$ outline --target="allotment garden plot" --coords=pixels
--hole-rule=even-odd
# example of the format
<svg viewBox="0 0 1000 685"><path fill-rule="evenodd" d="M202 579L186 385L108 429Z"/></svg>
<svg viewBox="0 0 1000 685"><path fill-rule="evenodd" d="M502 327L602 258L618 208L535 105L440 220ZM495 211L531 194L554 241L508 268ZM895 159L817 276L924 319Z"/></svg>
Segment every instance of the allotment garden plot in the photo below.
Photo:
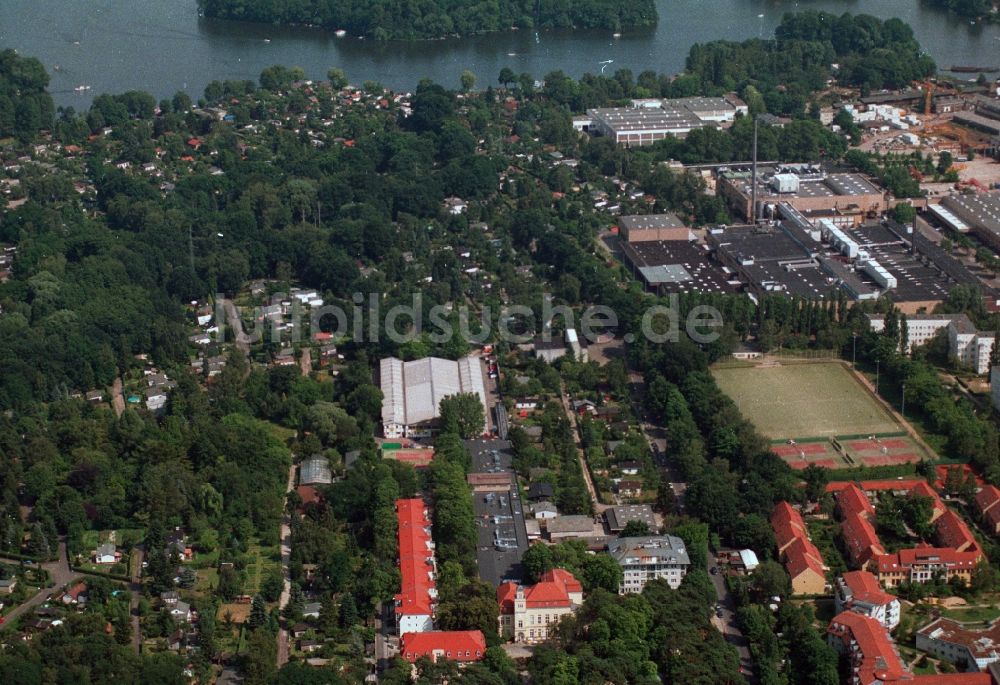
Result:
<svg viewBox="0 0 1000 685"><path fill-rule="evenodd" d="M716 368L713 373L721 389L735 401L741 411L772 443L772 450L794 468L803 468L810 464L832 468L891 465L917 461L928 456L906 433L904 428L853 375L843 364L835 362L781 364L777 362L767 362L750 367Z"/></svg>

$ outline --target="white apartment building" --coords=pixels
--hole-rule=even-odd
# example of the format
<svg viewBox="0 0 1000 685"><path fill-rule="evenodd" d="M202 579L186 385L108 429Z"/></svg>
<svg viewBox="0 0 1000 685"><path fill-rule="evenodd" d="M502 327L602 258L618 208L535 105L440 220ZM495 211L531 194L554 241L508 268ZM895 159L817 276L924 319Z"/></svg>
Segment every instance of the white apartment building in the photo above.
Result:
<svg viewBox="0 0 1000 685"><path fill-rule="evenodd" d="M837 577L835 589L835 607L837 615L849 610L869 617L879 621L888 631L898 626L900 619L900 603L896 597L884 591L873 574L866 571L851 571Z"/></svg>
<svg viewBox="0 0 1000 685"><path fill-rule="evenodd" d="M619 592L624 594L641 592L648 581L656 579L665 579L671 588L676 589L680 584L690 566L690 560L683 541L674 535L619 538L608 543L609 554L622 566L623 578Z"/></svg>
<svg viewBox="0 0 1000 685"><path fill-rule="evenodd" d="M949 355L962 365L973 370L980 375L989 372L989 360L992 350L995 334L991 332L978 331L972 321L964 314L907 315L908 352L912 352L913 348L924 344L933 338L939 331L946 330L949 342ZM883 315L868 315L871 331L880 332L884 331L885 321Z"/></svg>

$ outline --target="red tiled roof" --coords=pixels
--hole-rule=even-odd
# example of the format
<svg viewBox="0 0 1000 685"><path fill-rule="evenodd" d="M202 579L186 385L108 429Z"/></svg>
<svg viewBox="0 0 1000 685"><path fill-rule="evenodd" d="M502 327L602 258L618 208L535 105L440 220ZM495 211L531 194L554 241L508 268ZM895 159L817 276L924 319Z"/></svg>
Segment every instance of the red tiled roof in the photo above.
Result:
<svg viewBox="0 0 1000 685"><path fill-rule="evenodd" d="M960 552L950 548L938 548L925 545L918 545L917 547L899 550L896 554L882 554L876 560L880 574L904 569L908 569L914 565L931 564L943 564L950 568L963 569L973 569L981 558L981 551Z"/></svg>
<svg viewBox="0 0 1000 685"><path fill-rule="evenodd" d="M786 560L785 565L790 577L794 579L809 568L820 576L824 576L822 558L817 548L807 538L799 537L785 550Z"/></svg>
<svg viewBox="0 0 1000 685"><path fill-rule="evenodd" d="M862 491L867 492L888 491L905 492L914 488L918 483L925 482L919 479L885 479L881 480L867 480L855 482L843 481L837 481L828 483L825 489L826 492L833 493L837 493L852 486L859 487Z"/></svg>
<svg viewBox="0 0 1000 685"><path fill-rule="evenodd" d="M431 615L433 607L431 592L436 587L430 575L432 567L427 560L434 555L430 546L430 524L425 513L423 500L418 498L396 500L396 506L398 523L399 557L401 580L401 592L395 596L397 616L410 615Z"/></svg>
<svg viewBox="0 0 1000 685"><path fill-rule="evenodd" d="M828 626L828 633L842 639L850 654L851 640L856 643L858 652L857 675L861 683L870 684L880 681L887 683L903 680L909 680L913 677L903 666L886 631L879 621L869 617L849 611L845 611L835 617Z"/></svg>
<svg viewBox="0 0 1000 685"><path fill-rule="evenodd" d="M311 503L316 503L320 501L321 497L315 487L310 485L299 485L296 489L303 505Z"/></svg>
<svg viewBox="0 0 1000 685"><path fill-rule="evenodd" d="M870 516L874 516L874 508L868 498L860 488L854 483L849 484L837 494L836 500L843 518L860 515Z"/></svg>
<svg viewBox="0 0 1000 685"><path fill-rule="evenodd" d="M842 522L842 535L852 561L858 565L865 565L873 556L886 554L871 523L862 516L855 515L847 518Z"/></svg>
<svg viewBox="0 0 1000 685"><path fill-rule="evenodd" d="M972 551L978 549L976 541L967 525L958 514L949 509L937 519L936 526L938 541L942 546L951 548L961 551Z"/></svg>
<svg viewBox="0 0 1000 685"><path fill-rule="evenodd" d="M553 569L544 574L535 585L525 588L524 592L526 605L528 609L545 608L570 608L573 604L570 597L570 593L582 593L582 585L571 573L563 569ZM501 613L509 614L513 613L518 587L516 583L506 582L500 585L497 590L497 597Z"/></svg>
<svg viewBox="0 0 1000 685"><path fill-rule="evenodd" d="M485 638L481 631L432 631L413 633L405 633L402 637L400 656L411 663L424 656L435 660L442 659L464 662L480 661L487 650Z"/></svg>
<svg viewBox="0 0 1000 685"><path fill-rule="evenodd" d="M984 514L994 508L1000 501L1000 489L990 484L988 484L981 489L975 496L976 507L980 513ZM995 508L1000 509L1000 507Z"/></svg>
<svg viewBox="0 0 1000 685"><path fill-rule="evenodd" d="M878 581L872 573L865 571L850 571L842 574L842 578L849 589L854 600L874 605L883 605L891 603L896 598L891 594L884 592Z"/></svg>
<svg viewBox="0 0 1000 685"><path fill-rule="evenodd" d="M819 551L809 539L808 532L801 514L787 502L782 501L776 504L771 516L771 523L774 530L779 551L784 558L786 570L793 579L810 568L821 577L824 576L823 560Z"/></svg>

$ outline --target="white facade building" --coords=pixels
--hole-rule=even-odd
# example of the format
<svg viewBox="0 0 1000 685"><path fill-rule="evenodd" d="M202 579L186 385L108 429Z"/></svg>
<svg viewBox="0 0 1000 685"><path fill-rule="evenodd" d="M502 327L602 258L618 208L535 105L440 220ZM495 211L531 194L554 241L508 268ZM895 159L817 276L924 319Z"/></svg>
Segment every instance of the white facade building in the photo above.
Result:
<svg viewBox="0 0 1000 685"><path fill-rule="evenodd" d="M690 566L690 560L683 541L675 536L674 535L619 538L608 543L608 551L623 569L623 578L619 592L624 594L641 592L649 580L664 579L673 590L679 586Z"/></svg>
<svg viewBox="0 0 1000 685"><path fill-rule="evenodd" d="M851 571L837 577L835 589L835 608L837 614L848 610L868 616L879 621L888 631L898 626L900 619L900 603L896 597L884 591L873 574L866 571Z"/></svg>

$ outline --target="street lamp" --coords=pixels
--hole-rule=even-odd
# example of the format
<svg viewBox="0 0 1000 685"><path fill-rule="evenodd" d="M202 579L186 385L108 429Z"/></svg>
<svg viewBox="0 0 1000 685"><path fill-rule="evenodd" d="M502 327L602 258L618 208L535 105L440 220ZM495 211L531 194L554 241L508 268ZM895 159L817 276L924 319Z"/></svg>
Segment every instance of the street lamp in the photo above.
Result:
<svg viewBox="0 0 1000 685"><path fill-rule="evenodd" d="M852 369L856 369L856 346L857 334L856 332L852 334Z"/></svg>
<svg viewBox="0 0 1000 685"><path fill-rule="evenodd" d="M876 381L875 386L876 394L878 394L879 390L879 368L880 360L876 359Z"/></svg>
<svg viewBox="0 0 1000 685"><path fill-rule="evenodd" d="M901 409L901 415L905 421L905 383L903 383L901 387L902 388Z"/></svg>

